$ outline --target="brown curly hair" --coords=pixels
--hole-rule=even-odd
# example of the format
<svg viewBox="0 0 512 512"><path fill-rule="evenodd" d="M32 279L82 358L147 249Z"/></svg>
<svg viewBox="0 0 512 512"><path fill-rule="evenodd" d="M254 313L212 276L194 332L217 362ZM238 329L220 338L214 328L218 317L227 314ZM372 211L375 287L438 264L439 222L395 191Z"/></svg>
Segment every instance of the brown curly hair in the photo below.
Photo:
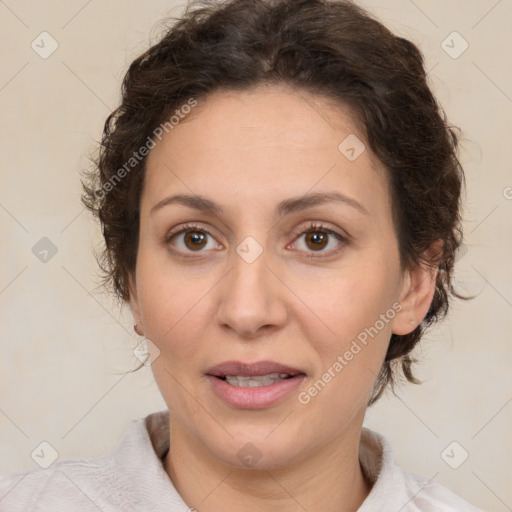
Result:
<svg viewBox="0 0 512 512"><path fill-rule="evenodd" d="M422 336L426 328L446 315L451 295L465 299L454 290L452 276L456 253L462 239L460 204L464 173L457 157L458 136L428 87L422 54L413 43L395 35L360 7L347 0L204 0L190 2L181 18L170 18L173 22L159 41L132 62L123 80L121 105L107 117L93 171L84 172L82 202L101 222L105 245L96 257L103 273L103 284L110 285L121 302L129 300L129 276L135 273L139 230L139 205L144 179L146 158L141 156L158 128L192 98L199 100L218 89L246 90L261 84L286 84L300 90L331 99L350 107L363 127L367 143L387 169L392 197L392 212L400 253L400 262L403 269L425 264L438 267L436 289L428 314L414 331L406 335L392 335L387 353L368 405L375 403L389 383L394 392L394 381L400 370L408 381L420 383L412 374L410 353ZM425 252L436 240L443 240L443 252L436 261L426 259Z"/></svg>

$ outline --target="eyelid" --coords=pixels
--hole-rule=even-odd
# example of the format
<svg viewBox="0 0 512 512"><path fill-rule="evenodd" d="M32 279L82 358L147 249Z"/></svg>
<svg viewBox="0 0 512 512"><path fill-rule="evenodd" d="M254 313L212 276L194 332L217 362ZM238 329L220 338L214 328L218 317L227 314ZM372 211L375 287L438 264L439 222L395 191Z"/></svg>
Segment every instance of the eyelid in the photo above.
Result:
<svg viewBox="0 0 512 512"><path fill-rule="evenodd" d="M165 241L169 241L172 237L185 231L193 231L193 230L205 232L211 236L213 236L210 231L210 230L193 222L189 222L191 223L186 223L170 230L165 236Z"/></svg>
<svg viewBox="0 0 512 512"><path fill-rule="evenodd" d="M294 235L299 236L306 233L318 231L323 231L334 235L347 242L351 241L351 237L346 231L339 229L341 228L332 227L329 225L320 221L310 221L307 226L303 226L295 230Z"/></svg>
<svg viewBox="0 0 512 512"><path fill-rule="evenodd" d="M313 259L327 259L338 255L343 249L347 245L351 242L351 237L343 231L341 233L336 229L327 226L322 222L311 221L307 227L301 227L295 231L295 237L292 243L293 246L298 238L309 233L322 232L337 238L340 243L341 247L336 248L328 251L299 251L302 253L308 258Z"/></svg>
<svg viewBox="0 0 512 512"><path fill-rule="evenodd" d="M169 244L172 238L180 234L184 233L188 231L197 231L205 233L211 237L216 240L216 237L213 235L211 230L193 222L189 222L179 226L176 228L170 231L165 235L163 240L165 244ZM201 250L197 253L200 254Z"/></svg>

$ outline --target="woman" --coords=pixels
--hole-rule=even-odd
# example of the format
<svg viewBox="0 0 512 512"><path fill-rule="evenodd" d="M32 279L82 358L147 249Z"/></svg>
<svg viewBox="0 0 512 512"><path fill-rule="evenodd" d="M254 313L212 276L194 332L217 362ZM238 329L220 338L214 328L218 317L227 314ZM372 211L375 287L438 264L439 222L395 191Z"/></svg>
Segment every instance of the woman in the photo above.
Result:
<svg viewBox="0 0 512 512"><path fill-rule="evenodd" d="M46 510L299 511L474 511L479 510L440 485L398 468L385 437L362 426L366 410L401 373L413 383L411 352L427 327L447 314L449 295L458 296L451 283L455 256L461 241L460 202L463 173L456 154L457 140L427 85L421 54L412 43L396 36L353 3L316 0L234 0L194 4L160 41L132 63L124 79L122 105L107 118L96 172L85 178L84 203L101 221L106 245L101 264L107 281L132 310L135 331L145 338L155 379L169 409L132 423L116 451L98 458L57 462L48 469L12 474L1 483L0 510Z"/></svg>

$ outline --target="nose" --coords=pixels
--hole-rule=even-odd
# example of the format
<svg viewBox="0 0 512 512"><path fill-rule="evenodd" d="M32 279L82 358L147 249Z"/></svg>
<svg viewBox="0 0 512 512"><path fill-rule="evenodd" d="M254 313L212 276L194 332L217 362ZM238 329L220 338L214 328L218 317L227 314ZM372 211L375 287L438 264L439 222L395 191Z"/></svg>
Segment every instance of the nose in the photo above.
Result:
<svg viewBox="0 0 512 512"><path fill-rule="evenodd" d="M233 331L240 337L247 339L253 339L270 333L281 328L286 323L287 313L284 298L286 287L279 278L264 250L252 263L237 253L233 254L233 265L225 278L221 282L218 290L220 297L217 313L217 321L221 328Z"/></svg>

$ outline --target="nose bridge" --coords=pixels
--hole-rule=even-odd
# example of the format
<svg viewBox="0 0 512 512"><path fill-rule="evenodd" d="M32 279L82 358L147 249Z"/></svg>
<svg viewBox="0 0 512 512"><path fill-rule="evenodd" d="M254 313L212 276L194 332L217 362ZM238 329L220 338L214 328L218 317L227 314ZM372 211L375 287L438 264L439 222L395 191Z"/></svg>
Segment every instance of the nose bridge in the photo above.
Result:
<svg viewBox="0 0 512 512"><path fill-rule="evenodd" d="M218 320L220 324L230 327L241 335L248 336L254 335L262 326L279 325L284 319L284 306L280 301L280 297L275 282L276 278L269 269L271 265L271 254L254 237L246 237L233 251L231 269L224 283L218 314Z"/></svg>
<svg viewBox="0 0 512 512"><path fill-rule="evenodd" d="M262 293L267 286L268 277L266 274L269 272L267 266L269 263L269 251L262 246L255 238L249 236L236 247L235 254L233 254L232 280L233 280L238 292L243 291L244 287L251 289L251 294L261 291Z"/></svg>

